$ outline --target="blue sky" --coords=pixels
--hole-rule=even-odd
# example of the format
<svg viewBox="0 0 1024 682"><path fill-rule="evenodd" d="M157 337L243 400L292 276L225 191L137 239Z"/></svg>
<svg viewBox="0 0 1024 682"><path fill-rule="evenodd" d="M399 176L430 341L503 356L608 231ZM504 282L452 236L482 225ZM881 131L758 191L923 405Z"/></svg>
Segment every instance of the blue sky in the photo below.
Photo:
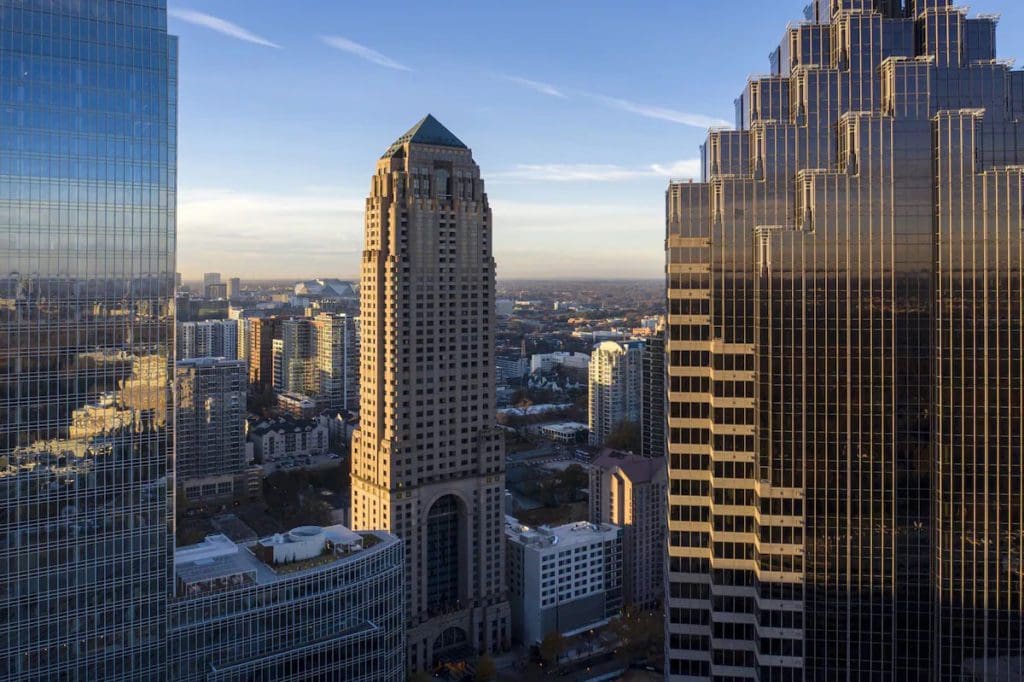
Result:
<svg viewBox="0 0 1024 682"><path fill-rule="evenodd" d="M655 278L662 276L663 194L668 178L693 176L706 126L733 120L733 102L749 75L768 71L767 57L789 21L799 19L805 0L646 0L634 3L612 1L338 2L333 0L170 0L170 31L180 37L178 268L188 279L210 269L244 277L358 276L363 204L378 155L426 112L432 113L472 148L487 184L495 219L495 252L501 277ZM1024 56L1024 4L1016 0L971 0L971 12L1002 12L998 45L1001 56Z"/></svg>

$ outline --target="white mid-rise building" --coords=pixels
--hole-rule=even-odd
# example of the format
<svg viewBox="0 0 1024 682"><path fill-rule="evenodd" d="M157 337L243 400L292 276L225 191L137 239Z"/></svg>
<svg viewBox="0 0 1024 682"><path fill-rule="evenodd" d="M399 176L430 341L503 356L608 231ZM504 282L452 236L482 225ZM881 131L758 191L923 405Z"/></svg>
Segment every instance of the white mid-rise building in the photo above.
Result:
<svg viewBox="0 0 1024 682"><path fill-rule="evenodd" d="M590 445L602 445L619 425L625 422L639 423L641 415L642 394L641 390L643 341L606 341L599 344L591 356L589 371L589 411Z"/></svg>
<svg viewBox="0 0 1024 682"><path fill-rule="evenodd" d="M525 644L539 643L550 632L572 635L603 624L620 612L622 605L622 531L612 524L580 522L551 527L532 528L521 524L513 517L506 517L506 528L509 589L514 633Z"/></svg>
<svg viewBox="0 0 1024 682"><path fill-rule="evenodd" d="M530 373L541 371L546 372L551 370L557 366L561 366L572 369L587 370L590 364L591 358L589 354L578 352L571 352L560 351L549 353L532 355L530 359Z"/></svg>

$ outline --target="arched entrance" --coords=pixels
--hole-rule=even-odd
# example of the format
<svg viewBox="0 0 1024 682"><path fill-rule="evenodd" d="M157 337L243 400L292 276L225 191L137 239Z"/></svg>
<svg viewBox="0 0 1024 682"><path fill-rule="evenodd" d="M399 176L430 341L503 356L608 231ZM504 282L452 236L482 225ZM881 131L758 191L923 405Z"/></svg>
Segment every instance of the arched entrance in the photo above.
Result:
<svg viewBox="0 0 1024 682"><path fill-rule="evenodd" d="M471 646L466 633L462 628L455 626L449 626L435 640L433 646L433 664L435 668L450 663L464 661L473 657L474 652Z"/></svg>

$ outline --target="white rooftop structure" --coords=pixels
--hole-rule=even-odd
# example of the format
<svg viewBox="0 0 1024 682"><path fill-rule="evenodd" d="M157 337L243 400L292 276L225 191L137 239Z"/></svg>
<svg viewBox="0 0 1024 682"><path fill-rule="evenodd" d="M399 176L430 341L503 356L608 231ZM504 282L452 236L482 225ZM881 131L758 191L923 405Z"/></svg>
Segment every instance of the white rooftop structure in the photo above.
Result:
<svg viewBox="0 0 1024 682"><path fill-rule="evenodd" d="M546 526L532 527L521 524L518 520L510 516L506 516L506 533L510 541L518 542L525 545L541 548L558 546L562 548L576 544L588 544L608 538L613 538L619 533L619 528L610 524L596 524L585 521L581 521L553 527Z"/></svg>
<svg viewBox="0 0 1024 682"><path fill-rule="evenodd" d="M341 525L323 526L301 526L285 533L273 535L248 544L238 544L222 534L209 535L199 544L176 548L174 556L175 574L180 592L194 594L198 592L219 591L242 585L272 583L283 577L275 570L275 566L311 559L326 553L325 548L333 551L336 559L342 559L363 549L366 534L374 535L378 541L391 538L387 533L374 531L357 533Z"/></svg>

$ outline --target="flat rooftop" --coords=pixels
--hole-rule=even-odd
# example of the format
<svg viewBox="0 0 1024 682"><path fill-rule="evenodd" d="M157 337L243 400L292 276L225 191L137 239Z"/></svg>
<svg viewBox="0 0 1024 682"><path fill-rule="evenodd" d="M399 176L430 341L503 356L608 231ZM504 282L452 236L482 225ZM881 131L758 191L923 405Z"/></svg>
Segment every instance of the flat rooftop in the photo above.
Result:
<svg viewBox="0 0 1024 682"><path fill-rule="evenodd" d="M522 524L514 517L506 516L505 532L509 540L525 545L541 548L554 547L564 547L591 543L608 539L620 529L616 525L604 523L598 524L582 521L552 527L546 526L532 527Z"/></svg>
<svg viewBox="0 0 1024 682"><path fill-rule="evenodd" d="M179 586L207 584L210 589L199 592L222 591L250 585L266 585L285 579L292 579L304 573L319 570L325 565L354 560L365 552L369 552L398 541L395 537L383 531L362 531L357 533L341 525L323 527L323 535L335 545L348 546L361 541L362 549L325 556L316 561L299 561L274 567L257 557L253 550L260 545L274 544L276 535L243 544L236 543L224 534L208 535L203 542L176 549L174 556L175 575Z"/></svg>
<svg viewBox="0 0 1024 682"><path fill-rule="evenodd" d="M578 422L558 422L556 423L544 424L538 425L538 429L544 429L568 435L577 433L582 430L588 430L588 425Z"/></svg>

